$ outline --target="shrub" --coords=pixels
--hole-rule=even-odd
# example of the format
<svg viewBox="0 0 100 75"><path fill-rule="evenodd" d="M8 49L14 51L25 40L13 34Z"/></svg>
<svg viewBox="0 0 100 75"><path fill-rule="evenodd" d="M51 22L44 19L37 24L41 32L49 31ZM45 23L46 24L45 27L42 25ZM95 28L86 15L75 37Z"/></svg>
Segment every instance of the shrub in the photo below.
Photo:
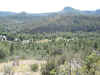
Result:
<svg viewBox="0 0 100 75"><path fill-rule="evenodd" d="M42 67L41 69L42 75L55 75L56 71L56 67L55 60L53 59L49 59L51 60L48 60L47 64Z"/></svg>
<svg viewBox="0 0 100 75"><path fill-rule="evenodd" d="M38 64L34 64L31 66L31 70L35 72L37 71L39 67Z"/></svg>
<svg viewBox="0 0 100 75"><path fill-rule="evenodd" d="M0 48L0 59L2 59L6 57L6 53L2 50Z"/></svg>

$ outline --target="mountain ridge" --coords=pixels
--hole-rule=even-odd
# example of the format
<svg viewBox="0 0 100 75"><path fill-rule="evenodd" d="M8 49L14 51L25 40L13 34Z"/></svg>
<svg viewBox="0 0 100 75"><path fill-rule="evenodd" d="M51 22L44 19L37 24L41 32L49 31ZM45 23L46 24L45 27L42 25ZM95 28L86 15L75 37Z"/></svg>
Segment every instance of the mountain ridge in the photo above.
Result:
<svg viewBox="0 0 100 75"><path fill-rule="evenodd" d="M59 12L52 13L36 14L28 13L24 12L20 13L9 14L9 15L7 14L1 17L0 15L0 32L5 32L18 33L22 32L27 33L42 32L68 32L73 31L71 32L78 31L96 31L100 30L100 11L99 9L95 11L81 11L73 8L67 7L65 8Z"/></svg>
<svg viewBox="0 0 100 75"><path fill-rule="evenodd" d="M11 12L7 11L0 11L0 16L9 16L14 15L18 14L16 15L20 14L24 14L25 16L25 14L35 16L46 16L58 13L62 13L60 14L65 13L79 14L100 14L100 9L92 10L83 10L85 11L77 9L70 7L64 7L64 9L58 12L54 12L50 13L52 12L48 13L32 13L22 12L18 13L14 12L9 11Z"/></svg>

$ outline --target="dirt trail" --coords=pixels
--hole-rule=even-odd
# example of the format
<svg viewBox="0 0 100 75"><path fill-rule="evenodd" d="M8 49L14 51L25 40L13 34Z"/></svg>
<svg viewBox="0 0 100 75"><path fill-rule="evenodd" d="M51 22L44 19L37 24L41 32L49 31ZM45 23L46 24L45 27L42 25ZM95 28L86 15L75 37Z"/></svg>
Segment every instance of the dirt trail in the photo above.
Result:
<svg viewBox="0 0 100 75"><path fill-rule="evenodd" d="M19 65L17 66L13 66L12 69L14 73L14 75L41 75L40 68L41 70L41 64L45 64L46 62L46 61L32 60L19 60ZM3 73L4 69L4 66L12 66L13 62L14 61L9 61L11 62L4 63L0 63L0 73ZM33 72L31 71L31 67L29 67L33 64L38 64L39 66L39 68L37 72ZM2 74L0 74L0 75L4 75Z"/></svg>

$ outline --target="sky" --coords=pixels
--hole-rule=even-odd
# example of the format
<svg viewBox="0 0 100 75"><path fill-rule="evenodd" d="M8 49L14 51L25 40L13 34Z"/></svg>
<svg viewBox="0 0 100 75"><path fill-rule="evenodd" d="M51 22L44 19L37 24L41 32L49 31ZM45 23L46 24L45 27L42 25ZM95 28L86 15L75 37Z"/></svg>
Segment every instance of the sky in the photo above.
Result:
<svg viewBox="0 0 100 75"><path fill-rule="evenodd" d="M69 6L77 9L84 10L93 10L100 9L100 0L0 0L0 11L10 11L17 12L21 12L25 11L23 12L36 13L43 13L52 12L56 12L61 10L65 7Z"/></svg>

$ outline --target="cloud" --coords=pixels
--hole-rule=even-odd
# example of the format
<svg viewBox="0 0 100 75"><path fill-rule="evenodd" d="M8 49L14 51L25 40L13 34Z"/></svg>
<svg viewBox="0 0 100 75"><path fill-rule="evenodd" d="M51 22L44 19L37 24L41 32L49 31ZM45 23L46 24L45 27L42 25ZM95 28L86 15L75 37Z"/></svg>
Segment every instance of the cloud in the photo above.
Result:
<svg viewBox="0 0 100 75"><path fill-rule="evenodd" d="M14 11L18 12L23 11L32 12L37 13L48 12L57 11L61 10L64 6L65 0L0 0L0 10Z"/></svg>
<svg viewBox="0 0 100 75"><path fill-rule="evenodd" d="M58 11L64 8L64 6L70 6L77 9L86 10L92 10L99 9L100 7L100 3L99 5L100 1L100 0L0 0L0 10L5 11L12 11L19 12L23 11L35 13L51 12L53 12Z"/></svg>

